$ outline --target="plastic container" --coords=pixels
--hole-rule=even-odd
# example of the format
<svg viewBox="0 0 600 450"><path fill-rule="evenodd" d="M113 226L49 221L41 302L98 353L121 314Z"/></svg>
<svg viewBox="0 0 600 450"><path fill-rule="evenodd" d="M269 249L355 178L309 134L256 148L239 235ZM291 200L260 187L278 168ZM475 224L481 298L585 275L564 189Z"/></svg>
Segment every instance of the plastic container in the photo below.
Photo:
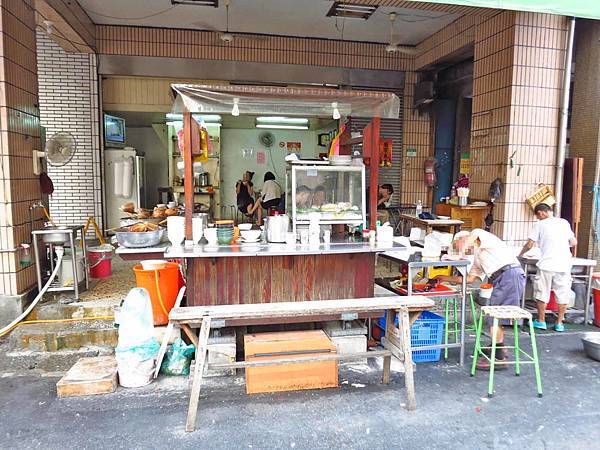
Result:
<svg viewBox="0 0 600 450"><path fill-rule="evenodd" d="M112 276L112 257L113 247L110 245L107 244L99 246L87 248L87 256L90 272L90 278L107 278Z"/></svg>
<svg viewBox="0 0 600 450"><path fill-rule="evenodd" d="M441 344L444 336L444 331L445 319L438 315L425 310L415 322L411 328L411 345L413 349L412 354L414 363L425 362L434 362L439 361L441 354L441 349L417 350L415 349L422 346L437 345ZM386 320L385 316L378 319L378 324L382 329L382 335L385 335ZM396 327L398 324L398 317L396 317Z"/></svg>
<svg viewBox="0 0 600 450"><path fill-rule="evenodd" d="M600 327L600 271L593 274L592 286L593 288L594 316L594 320L593 322L595 326Z"/></svg>
<svg viewBox="0 0 600 450"><path fill-rule="evenodd" d="M136 278L137 287L145 288L149 292L152 304L153 318L155 326L166 325L168 322L168 314L173 307L181 285L179 264L175 263L167 262L163 268L155 270L144 270L140 264L133 267Z"/></svg>
<svg viewBox="0 0 600 450"><path fill-rule="evenodd" d="M556 301L556 297L553 290L552 292L551 290L549 301L546 306L546 310L557 312L559 308L558 309L558 305Z"/></svg>
<svg viewBox="0 0 600 450"><path fill-rule="evenodd" d="M72 258L72 254L70 249L65 249L64 255L62 259L59 278L61 286L65 287L74 285L74 280ZM80 283L84 280L85 276L85 268L82 251L78 251L76 255L76 266L78 282Z"/></svg>
<svg viewBox="0 0 600 450"><path fill-rule="evenodd" d="M487 299L491 298L491 297L493 290L493 285L491 284L482 284L480 285L479 296L480 298Z"/></svg>

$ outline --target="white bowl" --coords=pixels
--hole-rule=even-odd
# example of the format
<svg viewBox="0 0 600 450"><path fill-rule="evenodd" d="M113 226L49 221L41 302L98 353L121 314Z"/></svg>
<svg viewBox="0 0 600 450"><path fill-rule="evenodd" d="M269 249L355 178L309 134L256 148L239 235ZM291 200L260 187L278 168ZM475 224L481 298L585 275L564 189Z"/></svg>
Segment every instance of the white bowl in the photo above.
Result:
<svg viewBox="0 0 600 450"><path fill-rule="evenodd" d="M240 231L247 231L252 229L252 223L242 223L237 225Z"/></svg>
<svg viewBox="0 0 600 450"><path fill-rule="evenodd" d="M245 241L251 242L256 241L260 238L261 234L261 230L241 230L240 233L242 237Z"/></svg>
<svg viewBox="0 0 600 450"><path fill-rule="evenodd" d="M147 260L143 261L140 261L140 262L142 266L143 270L158 270L164 268L167 262L168 261L162 260Z"/></svg>

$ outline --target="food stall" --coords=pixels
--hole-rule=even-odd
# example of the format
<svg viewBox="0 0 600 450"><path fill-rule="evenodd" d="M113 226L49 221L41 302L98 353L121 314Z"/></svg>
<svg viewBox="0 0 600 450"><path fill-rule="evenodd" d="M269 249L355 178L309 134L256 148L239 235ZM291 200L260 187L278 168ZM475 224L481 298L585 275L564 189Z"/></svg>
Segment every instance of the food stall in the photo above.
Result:
<svg viewBox="0 0 600 450"><path fill-rule="evenodd" d="M165 253L166 258L184 258L187 278L188 306L310 300L321 300L372 297L374 288L375 254L399 247L391 240L377 240L373 234L370 240L351 234L359 226L366 226L367 218L375 231L380 118L397 118L399 113L399 98L391 93L360 91L346 91L318 88L296 88L257 86L178 85L171 86L176 96L173 112L184 114L183 140L185 204L185 243L181 246L171 246ZM192 166L196 152L199 133L198 125L191 114L200 113L266 114L316 116L331 115L335 118L351 115L374 118L363 132L362 156L370 158L368 203L365 170L363 163L346 158L348 163L335 164L325 161L297 161L290 165L285 218L268 218L262 240L251 242L234 242L217 245L193 242L192 209L186 206L193 204ZM302 205L300 191L307 187L311 189L313 200L310 206ZM303 227L311 228L317 225L317 233L312 229L310 242L299 238ZM324 198L316 205L313 196L320 184L324 189ZM348 150L341 145L336 155L342 155ZM270 229L277 225L283 228L276 234ZM228 227L225 223L216 226Z"/></svg>

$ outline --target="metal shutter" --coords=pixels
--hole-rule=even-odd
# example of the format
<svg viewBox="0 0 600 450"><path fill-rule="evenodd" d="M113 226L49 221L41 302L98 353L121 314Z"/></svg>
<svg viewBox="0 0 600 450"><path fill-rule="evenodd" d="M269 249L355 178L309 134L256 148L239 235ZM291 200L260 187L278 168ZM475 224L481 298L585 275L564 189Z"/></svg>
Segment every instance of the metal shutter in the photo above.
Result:
<svg viewBox="0 0 600 450"><path fill-rule="evenodd" d="M394 194L392 197L392 206L399 206L401 184L402 150L403 96L403 91L372 88L363 88L366 90L388 92L393 92L400 98L400 114L398 119L381 119L380 137L393 140L392 167L387 168L379 168L379 184L390 183L394 188ZM361 131L372 120L369 118L364 118L352 117L351 123L352 131ZM357 149L361 150L361 146L356 146L353 151ZM367 181L369 176L369 171L367 171Z"/></svg>

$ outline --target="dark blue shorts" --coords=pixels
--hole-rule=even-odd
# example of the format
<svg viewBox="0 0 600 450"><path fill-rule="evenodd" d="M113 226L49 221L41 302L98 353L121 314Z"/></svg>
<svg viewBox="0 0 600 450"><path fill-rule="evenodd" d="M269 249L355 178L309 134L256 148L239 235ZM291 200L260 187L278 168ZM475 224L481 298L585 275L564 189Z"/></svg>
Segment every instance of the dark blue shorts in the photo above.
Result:
<svg viewBox="0 0 600 450"><path fill-rule="evenodd" d="M524 273L521 267L511 267L503 272L500 276L493 281L493 289L489 304L494 306L501 305L507 305L520 306L523 293L525 288L526 278ZM491 319L488 318L488 324L492 325ZM503 321L503 325L508 324L508 321Z"/></svg>

